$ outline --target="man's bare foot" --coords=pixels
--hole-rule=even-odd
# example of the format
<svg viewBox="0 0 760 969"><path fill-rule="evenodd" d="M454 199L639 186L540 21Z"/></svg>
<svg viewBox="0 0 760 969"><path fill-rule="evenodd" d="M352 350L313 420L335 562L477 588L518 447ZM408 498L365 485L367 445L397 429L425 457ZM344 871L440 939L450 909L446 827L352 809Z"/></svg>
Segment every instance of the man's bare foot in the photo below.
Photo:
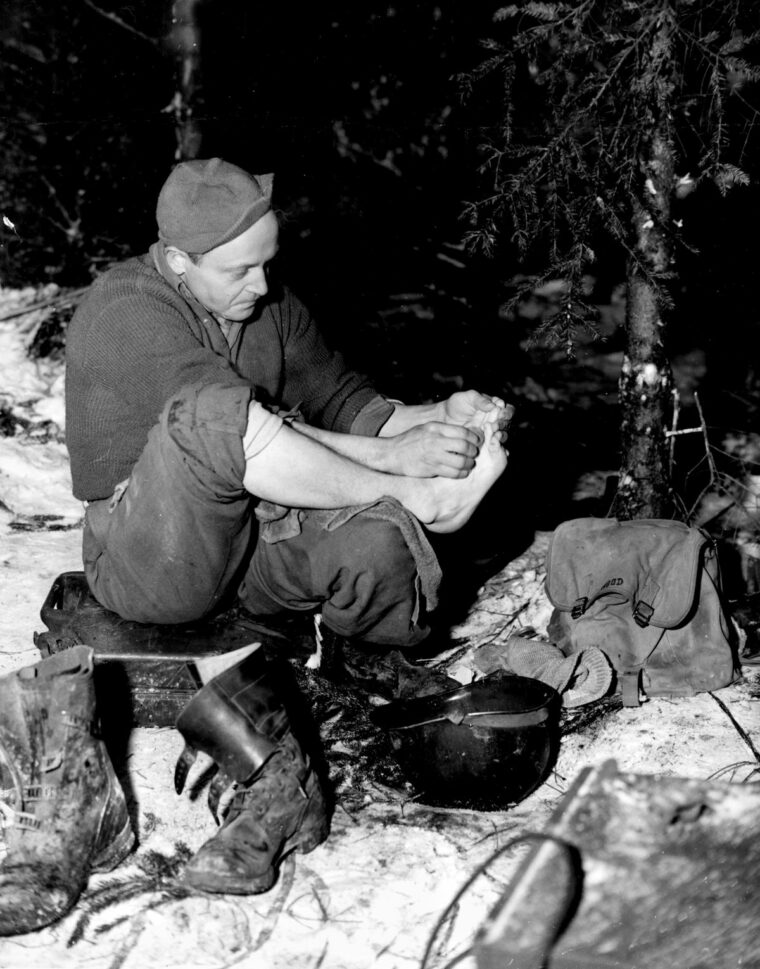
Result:
<svg viewBox="0 0 760 969"><path fill-rule="evenodd" d="M422 503L423 514L414 511L430 531L440 533L454 532L465 524L497 479L501 476L507 465L507 455L500 443L494 429L495 425L489 422L483 425L484 441L474 467L466 478L458 479L439 477L424 480L425 492Z"/></svg>
<svg viewBox="0 0 760 969"><path fill-rule="evenodd" d="M489 411L479 411L475 416L466 426L476 430L482 430L489 425L497 434L499 442L504 446L507 441L509 425L516 411L512 404L506 404L499 398L495 398L494 406Z"/></svg>

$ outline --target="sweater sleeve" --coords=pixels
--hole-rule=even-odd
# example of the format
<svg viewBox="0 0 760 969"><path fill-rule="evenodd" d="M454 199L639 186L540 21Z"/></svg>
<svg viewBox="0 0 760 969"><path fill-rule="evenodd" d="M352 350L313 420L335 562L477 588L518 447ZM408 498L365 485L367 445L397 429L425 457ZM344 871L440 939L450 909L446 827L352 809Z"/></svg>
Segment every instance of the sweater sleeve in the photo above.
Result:
<svg viewBox="0 0 760 969"><path fill-rule="evenodd" d="M349 368L342 355L328 348L316 324L307 309L292 293L286 291L285 297L279 302L277 323L282 335L285 359L285 383L283 401L288 407L298 407L307 422L326 429L346 433L358 433L355 426L361 412L369 405L382 399L367 377ZM366 427L377 425L377 429L361 431L375 434L392 413L392 405L388 405L388 414L380 419L373 415Z"/></svg>
<svg viewBox="0 0 760 969"><path fill-rule="evenodd" d="M394 404L381 395L377 395L358 413L351 426L351 433L358 435L371 436L377 436L394 411Z"/></svg>

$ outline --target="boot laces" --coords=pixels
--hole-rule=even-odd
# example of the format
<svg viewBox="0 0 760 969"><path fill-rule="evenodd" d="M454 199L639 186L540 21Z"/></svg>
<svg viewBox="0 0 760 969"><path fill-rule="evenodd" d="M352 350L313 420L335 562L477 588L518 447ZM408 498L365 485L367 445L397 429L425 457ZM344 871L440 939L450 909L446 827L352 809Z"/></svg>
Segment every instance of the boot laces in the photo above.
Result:
<svg viewBox="0 0 760 969"><path fill-rule="evenodd" d="M0 780L4 785L0 790L0 861L8 851L7 839L5 833L12 828L19 828L23 830L38 830L42 823L34 814L20 809L29 800L39 800L45 790L41 785L23 786L19 783L7 751L0 744Z"/></svg>
<svg viewBox="0 0 760 969"><path fill-rule="evenodd" d="M41 828L42 822L34 813L20 809L17 805L49 799L55 797L57 790L54 786L42 784L28 784L21 787L0 787L0 863L8 851L7 839L4 833L12 827L28 831L35 831ZM64 725L66 735L73 730L83 730L93 733L94 726L92 720L74 715L64 710L61 719ZM44 755L41 759L39 767L43 774L57 770L62 765L65 745L65 741L54 753ZM7 752L0 747L0 776L5 775L6 782L14 777Z"/></svg>
<svg viewBox="0 0 760 969"><path fill-rule="evenodd" d="M9 852L9 848L6 831L13 828L29 831L37 831L41 826L42 822L32 814L13 807L9 802L16 794L15 790L1 789L0 794L0 864Z"/></svg>
<svg viewBox="0 0 760 969"><path fill-rule="evenodd" d="M244 810L249 811L262 818L278 800L308 799L305 782L310 770L308 758L304 757L303 768L298 762L302 759L286 747L281 747L271 757L249 785L238 787L230 804L226 820L232 820ZM303 771L304 779L299 776Z"/></svg>

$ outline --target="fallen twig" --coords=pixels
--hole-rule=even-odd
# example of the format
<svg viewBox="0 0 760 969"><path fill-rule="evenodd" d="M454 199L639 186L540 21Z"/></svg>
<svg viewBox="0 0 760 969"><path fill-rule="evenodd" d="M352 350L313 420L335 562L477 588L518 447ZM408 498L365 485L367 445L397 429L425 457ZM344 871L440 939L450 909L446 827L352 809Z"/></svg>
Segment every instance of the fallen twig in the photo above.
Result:
<svg viewBox="0 0 760 969"><path fill-rule="evenodd" d="M70 304L77 304L81 298L87 291L89 287L84 287L63 294L59 294L40 300L4 314L0 316L0 322L4 322L8 320L34 312L41 309L64 306Z"/></svg>
<svg viewBox="0 0 760 969"><path fill-rule="evenodd" d="M703 427L697 427L693 428L689 428L665 431L665 435L667 438L671 438L675 436L697 433L703 433Z"/></svg>
<svg viewBox="0 0 760 969"><path fill-rule="evenodd" d="M104 10L90 0L84 0L85 5L94 11L117 25L155 47L159 47L159 41L155 38L146 34L134 27L112 12Z"/></svg>
<svg viewBox="0 0 760 969"><path fill-rule="evenodd" d="M718 472L711 451L711 447L706 423L699 398L698 394L695 390L694 396L695 404L699 413L700 425L704 441L706 455L712 478L717 477Z"/></svg>
<svg viewBox="0 0 760 969"><path fill-rule="evenodd" d="M708 691L710 695L727 716L741 738L754 756L756 761L760 764L760 753L753 743L752 739L743 727L733 715L727 705L718 697L712 691Z"/></svg>

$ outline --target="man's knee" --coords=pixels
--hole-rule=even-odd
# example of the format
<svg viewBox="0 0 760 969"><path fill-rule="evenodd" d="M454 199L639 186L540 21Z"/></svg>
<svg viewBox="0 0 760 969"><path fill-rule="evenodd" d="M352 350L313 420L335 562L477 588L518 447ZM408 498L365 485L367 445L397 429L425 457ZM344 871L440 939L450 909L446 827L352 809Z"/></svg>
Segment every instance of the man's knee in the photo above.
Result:
<svg viewBox="0 0 760 969"><path fill-rule="evenodd" d="M184 462L195 462L240 488L245 467L242 444L248 417L248 408L251 397L251 388L241 384L220 382L209 384L194 384L185 386L166 402L157 428L178 448Z"/></svg>
<svg viewBox="0 0 760 969"><path fill-rule="evenodd" d="M426 636L425 609L416 560L400 528L392 522L359 515L335 529L325 529L308 514L300 535L272 544L259 541L241 593L244 602L252 611L273 612L279 606L284 609L320 609L327 626L340 635L388 645L413 645Z"/></svg>
<svg viewBox="0 0 760 969"><path fill-rule="evenodd" d="M100 599L121 615L141 621L178 622L199 618L217 607L250 554L252 508L249 497L242 487L242 432L246 422L249 387L214 385L184 387L164 407L159 423L152 428L146 445L132 472L121 500L105 513L97 543L94 534L87 542L88 575Z"/></svg>
<svg viewBox="0 0 760 969"><path fill-rule="evenodd" d="M340 544L339 551L343 559L343 568L358 567L367 572L388 577L395 582L411 580L417 572L414 559L400 528L392 522L358 517L341 527L340 531L345 530L344 541Z"/></svg>

